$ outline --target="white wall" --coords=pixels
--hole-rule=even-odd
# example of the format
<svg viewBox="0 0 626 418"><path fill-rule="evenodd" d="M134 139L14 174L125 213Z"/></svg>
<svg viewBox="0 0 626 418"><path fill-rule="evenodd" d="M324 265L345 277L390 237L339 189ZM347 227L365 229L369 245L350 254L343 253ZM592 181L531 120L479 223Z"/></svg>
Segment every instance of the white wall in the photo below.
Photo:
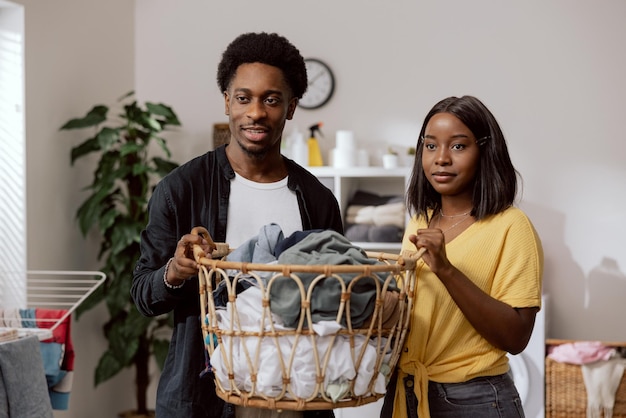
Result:
<svg viewBox="0 0 626 418"><path fill-rule="evenodd" d="M475 94L491 108L507 133L512 156L525 181L523 207L533 219L544 242L546 257L545 291L551 295L549 318L551 337L624 340L624 328L615 302L626 297L626 210L626 166L623 161L626 149L621 121L625 89L626 57L624 51L626 3L621 0L564 0L503 3L496 0L419 2L403 0L370 4L354 0L300 3L285 0L228 2L145 0L88 0L19 0L26 8L26 107L29 268L97 269L95 238L84 243L73 218L93 166L69 167L69 149L83 138L58 131L62 123L96 103L110 103L135 85L141 98L171 104L183 120L183 131L170 142L179 163L211 148L212 123L225 121L222 99L215 84L216 67L224 47L238 34L248 31L275 31L285 35L307 56L323 58L334 68L339 86L330 104L317 111L297 110L293 123L302 129L317 121L324 121L322 146L326 152L334 145L334 131L351 128L362 145L376 155L391 145L405 148L414 144L424 115L436 101L449 95ZM121 375L93 390L93 370L105 344L100 329L105 314L96 309L77 321L73 331L77 353L76 378L69 412L58 413L58 417L110 416L132 406L132 374Z"/></svg>
<svg viewBox="0 0 626 418"><path fill-rule="evenodd" d="M72 117L82 116L95 103L114 103L117 98L134 87L134 3L127 0L89 1L76 0L20 0L14 2L25 6L25 98L27 185L27 216L28 268L48 270L97 270L100 265L96 260L98 245L96 240L84 241L73 217L82 198L81 191L91 178L93 167L85 163L70 167L70 148L86 139L85 134L58 131L60 126ZM69 411L54 412L57 418L114 417L116 412L134 407L134 386L131 372L124 373L94 389L94 371L98 360L106 347L102 326L107 317L103 306L89 312L73 323L72 335L76 353L75 372Z"/></svg>
<svg viewBox="0 0 626 418"><path fill-rule="evenodd" d="M180 162L211 148L212 123L226 120L214 75L223 49L238 33L261 30L281 33L290 39L305 56L323 58L336 71L337 91L327 106L315 111L297 110L293 123L302 130L320 120L324 122L322 146L326 152L333 147L335 130L352 129L361 145L370 150L373 164L380 165L380 155L390 144L402 149L415 144L424 115L436 101L450 95L472 94L482 99L498 118L508 138L511 155L524 180L522 206L532 218L542 238L546 255L545 292L551 295L548 337L623 340L626 334L617 303L626 298L626 171L623 121L626 63L623 41L626 37L626 3L621 0L586 1L576 0L501 2L496 0L419 2L412 1L370 2L320 0L305 7L301 3L282 0L268 2L240 1L235 8L226 2L137 0L136 75L138 93L164 100L179 110L185 134L172 143Z"/></svg>

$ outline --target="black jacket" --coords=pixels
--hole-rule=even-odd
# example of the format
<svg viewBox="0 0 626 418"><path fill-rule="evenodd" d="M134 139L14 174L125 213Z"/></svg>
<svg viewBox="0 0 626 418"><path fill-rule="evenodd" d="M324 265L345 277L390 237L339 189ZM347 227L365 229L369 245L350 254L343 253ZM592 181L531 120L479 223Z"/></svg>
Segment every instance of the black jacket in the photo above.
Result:
<svg viewBox="0 0 626 418"><path fill-rule="evenodd" d="M200 313L198 280L189 280L181 289L168 289L163 280L165 264L174 253L178 240L197 226L205 226L215 242L225 242L231 178L236 175L226 157L224 145L180 166L162 179L155 189L148 205L150 217L147 227L141 234L141 254L134 271L131 294L139 311L145 316L156 316L174 311L174 327L169 350L157 390L156 415L160 418L197 418L229 416L233 408L223 408L224 402L215 395L213 376L208 374L200 378L200 372L205 369L205 352L199 320ZM288 187L296 193L304 230L311 229L332 229L343 234L343 226L338 204L332 192L319 182L317 178L291 160L285 158L288 174ZM314 416L327 417L332 416L332 411L313 411Z"/></svg>

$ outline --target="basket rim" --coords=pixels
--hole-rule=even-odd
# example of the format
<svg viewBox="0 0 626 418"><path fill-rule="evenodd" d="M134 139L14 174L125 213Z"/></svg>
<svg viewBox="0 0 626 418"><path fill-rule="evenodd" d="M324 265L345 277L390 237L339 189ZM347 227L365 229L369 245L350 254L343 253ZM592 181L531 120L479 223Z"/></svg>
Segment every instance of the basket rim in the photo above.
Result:
<svg viewBox="0 0 626 418"><path fill-rule="evenodd" d="M417 260L421 257L421 253L409 252L403 255L373 252L366 252L368 258L380 261L380 264L357 264L353 265L343 264L283 264L273 263L273 264L232 261L225 259L215 259L204 257L197 257L196 260L199 264L212 268L218 268L226 270L238 270L245 273L251 271L282 272L287 275L294 272L329 274L338 273L362 273L366 274L375 273L390 273L399 274L404 271L413 269ZM389 261L394 261L397 263L393 264Z"/></svg>

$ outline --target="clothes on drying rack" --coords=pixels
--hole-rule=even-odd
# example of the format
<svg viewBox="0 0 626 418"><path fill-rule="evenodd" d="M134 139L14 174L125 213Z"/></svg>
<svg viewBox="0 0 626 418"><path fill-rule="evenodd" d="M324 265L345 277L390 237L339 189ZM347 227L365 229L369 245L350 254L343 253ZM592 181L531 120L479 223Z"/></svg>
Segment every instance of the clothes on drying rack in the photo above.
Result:
<svg viewBox="0 0 626 418"><path fill-rule="evenodd" d="M0 418L53 418L53 413L51 403L48 393L42 358L40 354L40 344L36 335L17 339L13 341L0 343Z"/></svg>
<svg viewBox="0 0 626 418"><path fill-rule="evenodd" d="M72 386L75 355L71 337L71 317L66 309L50 309L32 308L24 309L13 308L2 310L0 317L4 326L10 327L19 339L33 336L40 341L40 357L43 363L44 374L48 387L52 408L56 410L67 410L69 406L69 397ZM51 338L46 338L51 334Z"/></svg>
<svg viewBox="0 0 626 418"><path fill-rule="evenodd" d="M71 331L70 326L71 320L71 316L67 316L64 320L57 325L52 331L53 337L41 342L41 354L43 359L46 377L48 384L50 398L54 410L67 410L69 406L69 398L72 386L75 354L71 336ZM57 320L65 316L67 312L66 310L40 309L35 309L35 317L41 328L51 328L56 322L48 320Z"/></svg>
<svg viewBox="0 0 626 418"><path fill-rule="evenodd" d="M13 328L18 328L22 327L22 323L20 313L20 309L16 308L8 308L6 309L0 309L0 326L4 327Z"/></svg>
<svg viewBox="0 0 626 418"><path fill-rule="evenodd" d="M11 328L0 328L0 342L12 341L18 339L19 337L17 329Z"/></svg>

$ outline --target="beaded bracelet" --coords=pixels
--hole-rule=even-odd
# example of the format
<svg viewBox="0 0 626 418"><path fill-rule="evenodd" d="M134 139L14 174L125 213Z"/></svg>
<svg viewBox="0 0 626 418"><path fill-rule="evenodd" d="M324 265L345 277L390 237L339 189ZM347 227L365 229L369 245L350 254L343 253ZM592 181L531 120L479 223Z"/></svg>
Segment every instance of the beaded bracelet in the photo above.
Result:
<svg viewBox="0 0 626 418"><path fill-rule="evenodd" d="M172 289L178 289L184 286L185 282L185 281L178 285L174 285L170 284L167 280L167 273L171 263L174 259L173 257L168 260L168 261L165 266L165 268L163 278L164 283L167 288Z"/></svg>

